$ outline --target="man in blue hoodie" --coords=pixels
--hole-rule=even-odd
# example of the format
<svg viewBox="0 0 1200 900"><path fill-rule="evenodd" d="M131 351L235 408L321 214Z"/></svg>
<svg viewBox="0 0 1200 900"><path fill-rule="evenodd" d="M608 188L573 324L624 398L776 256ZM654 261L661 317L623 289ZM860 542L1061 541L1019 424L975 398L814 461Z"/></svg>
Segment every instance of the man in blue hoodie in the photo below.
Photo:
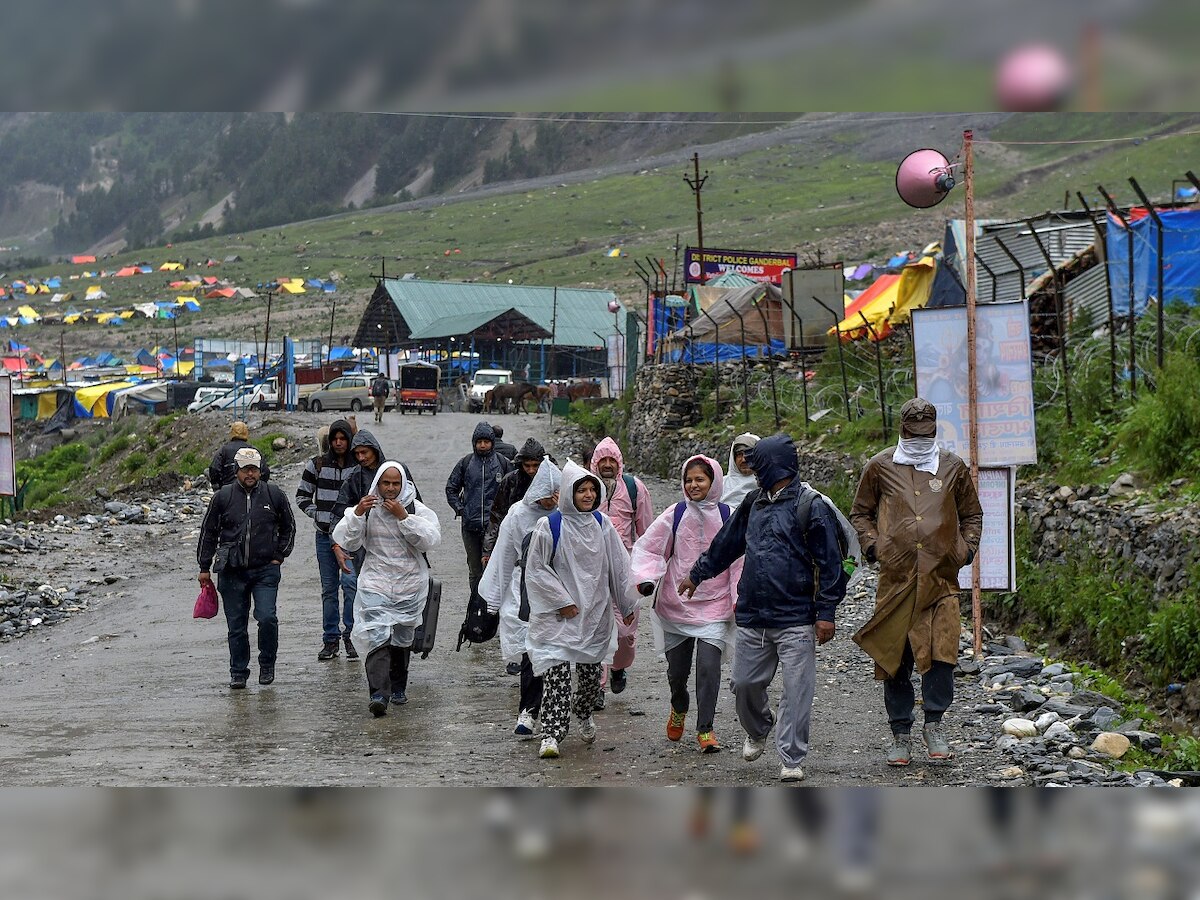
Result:
<svg viewBox="0 0 1200 900"><path fill-rule="evenodd" d="M690 597L701 582L726 570L740 557L745 556L735 613L737 632L733 678L737 713L747 734L742 757L749 762L762 756L771 727L775 725L782 781L795 782L805 778L801 767L809 748L810 717L815 683L815 647L835 637L835 608L844 597L848 578L842 567L838 520L817 492L801 487L795 444L787 434L777 434L759 442L750 452L749 462L760 486L746 497L678 588ZM777 720L770 710L767 691L781 663L783 670L783 689Z"/></svg>
<svg viewBox="0 0 1200 900"><path fill-rule="evenodd" d="M461 519L462 536L468 564L471 593L475 594L483 572L483 544L494 500L502 478L512 469L513 464L495 451L495 432L486 421L480 421L475 427L472 438L473 451L458 461L447 480L445 491L448 504Z"/></svg>

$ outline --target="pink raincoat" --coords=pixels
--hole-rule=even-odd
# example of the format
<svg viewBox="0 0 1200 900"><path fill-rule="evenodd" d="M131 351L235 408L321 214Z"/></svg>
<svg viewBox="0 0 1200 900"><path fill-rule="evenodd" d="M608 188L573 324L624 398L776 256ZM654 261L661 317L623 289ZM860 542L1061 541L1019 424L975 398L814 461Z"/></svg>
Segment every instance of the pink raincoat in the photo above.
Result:
<svg viewBox="0 0 1200 900"><path fill-rule="evenodd" d="M654 519L653 503L645 484L639 479L634 478L638 491L636 517L633 510L633 504L623 478L624 471L623 456L615 441L606 436L596 447L591 458L591 472L599 477L598 463L608 457L616 458L618 473L613 488L607 495L601 509L611 520L627 551L631 551L634 543L650 526ZM635 657L637 631L640 616L636 616L630 625L626 625L618 614L618 646L612 668L623 670L633 663Z"/></svg>
<svg viewBox="0 0 1200 900"><path fill-rule="evenodd" d="M686 509L672 538L675 504L670 505L650 526L634 547L631 560L631 589L644 582L654 582L658 588L652 612L657 648L661 653L692 636L725 649L733 626L734 597L742 566L741 560L717 577L703 582L690 600L678 593L678 586L687 576L693 564L709 546L723 524L718 502L723 493L724 477L720 463L699 454L687 460L681 471L681 487L688 466L695 461L705 462L714 472L714 480L706 499L697 503L684 496Z"/></svg>

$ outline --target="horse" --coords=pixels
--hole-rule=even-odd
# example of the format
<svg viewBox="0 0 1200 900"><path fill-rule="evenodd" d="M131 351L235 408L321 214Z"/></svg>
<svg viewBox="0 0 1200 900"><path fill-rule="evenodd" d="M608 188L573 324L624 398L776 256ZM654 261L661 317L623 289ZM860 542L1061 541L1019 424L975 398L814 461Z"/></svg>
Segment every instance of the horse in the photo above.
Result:
<svg viewBox="0 0 1200 900"><path fill-rule="evenodd" d="M554 387L547 385L536 386L535 393L538 412L549 412L555 394Z"/></svg>
<svg viewBox="0 0 1200 900"><path fill-rule="evenodd" d="M565 396L572 402L585 398L597 398L601 396L601 385L597 382L589 381L569 385L565 391Z"/></svg>
<svg viewBox="0 0 1200 900"><path fill-rule="evenodd" d="M518 382L498 385L489 391L485 398L485 411L505 411L509 400L514 401L518 413L523 412L523 401L525 396L532 395L536 401L536 388L528 382Z"/></svg>

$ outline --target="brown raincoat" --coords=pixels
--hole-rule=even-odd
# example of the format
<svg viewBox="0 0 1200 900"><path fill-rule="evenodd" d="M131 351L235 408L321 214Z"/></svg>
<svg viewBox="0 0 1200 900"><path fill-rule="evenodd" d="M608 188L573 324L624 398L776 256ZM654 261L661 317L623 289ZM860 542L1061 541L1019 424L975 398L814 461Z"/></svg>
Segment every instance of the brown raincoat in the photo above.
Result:
<svg viewBox="0 0 1200 900"><path fill-rule="evenodd" d="M923 675L935 662L957 663L961 625L957 573L979 544L984 514L967 465L957 456L942 450L937 474L932 476L912 466L892 462L893 447L874 455L864 469L850 515L865 554L874 546L880 567L875 613L853 638L876 663L876 679L892 677L899 668L907 639L911 644L917 669Z"/></svg>

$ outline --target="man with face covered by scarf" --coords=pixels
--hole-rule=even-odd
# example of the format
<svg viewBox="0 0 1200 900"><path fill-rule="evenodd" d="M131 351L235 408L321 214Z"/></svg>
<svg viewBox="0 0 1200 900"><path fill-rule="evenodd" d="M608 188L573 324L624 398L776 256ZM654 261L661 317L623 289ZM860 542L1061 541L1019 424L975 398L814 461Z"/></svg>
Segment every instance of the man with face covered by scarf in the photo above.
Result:
<svg viewBox="0 0 1200 900"><path fill-rule="evenodd" d="M875 613L853 638L876 663L876 679L884 681L884 699L893 738L886 760L890 766L906 766L911 761L911 734L915 697L911 679L914 664L921 675L925 741L929 759L949 759L953 756L941 721L953 698L953 681L961 628L958 571L972 561L978 549L984 516L968 466L957 456L936 446L936 407L920 397L907 401L901 409L901 434L898 444L877 454L865 465L850 516L868 562L878 562L880 568Z"/></svg>

